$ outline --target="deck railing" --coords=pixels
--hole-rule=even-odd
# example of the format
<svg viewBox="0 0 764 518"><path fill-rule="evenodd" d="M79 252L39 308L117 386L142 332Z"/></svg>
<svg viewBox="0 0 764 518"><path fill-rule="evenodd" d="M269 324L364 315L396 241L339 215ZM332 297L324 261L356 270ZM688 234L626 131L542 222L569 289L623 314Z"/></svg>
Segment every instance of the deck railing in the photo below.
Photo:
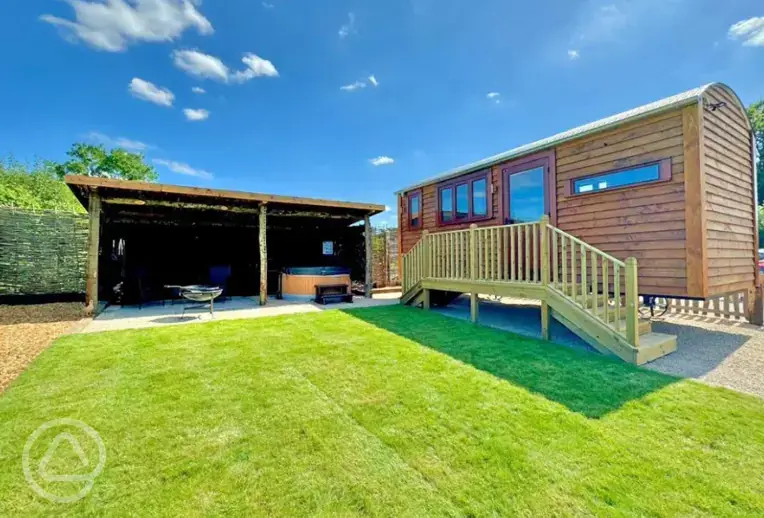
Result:
<svg viewBox="0 0 764 518"><path fill-rule="evenodd" d="M629 257L624 263L550 224L545 216L537 222L477 228L474 224L468 229L430 234L424 230L422 238L403 258L403 288L405 293L424 278L472 281L484 281L533 284L547 287L577 306L591 318L607 326L637 347L639 340L638 323L637 260Z"/></svg>

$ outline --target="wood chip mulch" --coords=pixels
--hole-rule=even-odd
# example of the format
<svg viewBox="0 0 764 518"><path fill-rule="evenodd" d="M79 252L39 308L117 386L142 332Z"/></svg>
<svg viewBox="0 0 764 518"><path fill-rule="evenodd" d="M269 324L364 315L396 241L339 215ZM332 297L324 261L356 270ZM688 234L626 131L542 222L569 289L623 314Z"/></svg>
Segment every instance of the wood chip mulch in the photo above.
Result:
<svg viewBox="0 0 764 518"><path fill-rule="evenodd" d="M24 305L0 305L0 394L16 379L32 361L58 337L68 332L86 317L83 304L77 303L54 303L52 304Z"/></svg>

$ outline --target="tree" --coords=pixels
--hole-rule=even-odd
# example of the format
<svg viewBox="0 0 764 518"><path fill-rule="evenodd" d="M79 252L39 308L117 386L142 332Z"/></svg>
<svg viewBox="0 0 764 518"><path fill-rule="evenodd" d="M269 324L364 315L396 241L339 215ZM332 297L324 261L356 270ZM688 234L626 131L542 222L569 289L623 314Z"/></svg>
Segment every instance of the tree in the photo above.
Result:
<svg viewBox="0 0 764 518"><path fill-rule="evenodd" d="M66 163L55 165L55 172L61 178L68 174L141 181L156 181L158 176L154 168L146 163L143 155L129 152L119 148L108 150L102 145L93 145L81 143L75 143L67 153L70 158Z"/></svg>
<svg viewBox="0 0 764 518"><path fill-rule="evenodd" d="M758 186L757 193L759 203L764 205L764 99L750 105L747 111L753 130L758 160L756 168L757 186Z"/></svg>
<svg viewBox="0 0 764 518"><path fill-rule="evenodd" d="M55 171L55 163L38 161L32 164L24 164L11 158L0 160L0 206L9 206L30 209L44 209L77 212L84 212L84 209L67 186L57 178Z"/></svg>

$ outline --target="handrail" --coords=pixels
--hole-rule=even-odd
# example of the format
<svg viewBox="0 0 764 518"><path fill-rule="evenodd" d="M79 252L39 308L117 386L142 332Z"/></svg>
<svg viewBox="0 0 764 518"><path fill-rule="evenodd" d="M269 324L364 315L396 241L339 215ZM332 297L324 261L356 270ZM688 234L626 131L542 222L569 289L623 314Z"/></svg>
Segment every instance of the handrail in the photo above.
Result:
<svg viewBox="0 0 764 518"><path fill-rule="evenodd" d="M550 224L548 216L543 216L541 221L484 227L471 226L467 229L433 233L423 232L422 238L409 252L403 255L403 284L404 294L424 278L472 281L509 282L542 285L576 305L591 318L607 326L634 346L639 344L638 321L637 267L636 259L630 258L624 262Z"/></svg>
<svg viewBox="0 0 764 518"><path fill-rule="evenodd" d="M577 305L590 316L605 324L637 348L639 344L638 315L637 260L630 257L624 262L553 226L549 225L552 261L549 287Z"/></svg>

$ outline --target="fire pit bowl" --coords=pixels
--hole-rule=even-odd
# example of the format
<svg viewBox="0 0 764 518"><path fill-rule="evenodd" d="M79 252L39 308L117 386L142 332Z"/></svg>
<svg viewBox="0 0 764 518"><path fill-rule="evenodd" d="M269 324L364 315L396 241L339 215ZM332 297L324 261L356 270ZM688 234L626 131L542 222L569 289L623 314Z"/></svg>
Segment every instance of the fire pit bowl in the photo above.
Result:
<svg viewBox="0 0 764 518"><path fill-rule="evenodd" d="M193 309L206 309L209 305L210 315L214 319L214 299L221 295L223 291L222 288L214 286L192 285L190 286L184 286L180 288L180 293L182 297L192 302L201 303L200 305L184 306L183 312L181 318L185 317L185 311Z"/></svg>

